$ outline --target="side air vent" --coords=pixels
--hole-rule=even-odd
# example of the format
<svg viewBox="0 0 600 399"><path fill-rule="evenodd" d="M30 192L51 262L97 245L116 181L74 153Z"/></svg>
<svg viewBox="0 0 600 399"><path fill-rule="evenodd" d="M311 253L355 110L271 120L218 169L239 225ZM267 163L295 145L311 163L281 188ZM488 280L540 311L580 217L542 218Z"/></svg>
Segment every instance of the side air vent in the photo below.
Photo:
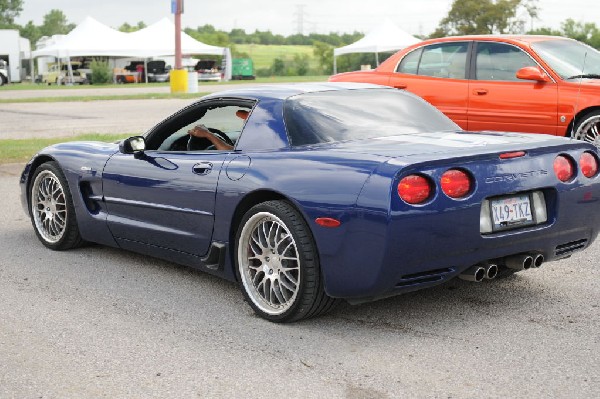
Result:
<svg viewBox="0 0 600 399"><path fill-rule="evenodd" d="M555 254L556 256L560 256L567 255L578 250L585 248L586 245L588 241L587 239L583 239L575 241L559 245L555 248Z"/></svg>
<svg viewBox="0 0 600 399"><path fill-rule="evenodd" d="M442 269L438 269L425 272L418 273L406 275L402 276L400 280L396 285L396 287L402 287L421 284L430 283L436 282L442 280L449 274L454 272L454 269L450 268L446 268Z"/></svg>

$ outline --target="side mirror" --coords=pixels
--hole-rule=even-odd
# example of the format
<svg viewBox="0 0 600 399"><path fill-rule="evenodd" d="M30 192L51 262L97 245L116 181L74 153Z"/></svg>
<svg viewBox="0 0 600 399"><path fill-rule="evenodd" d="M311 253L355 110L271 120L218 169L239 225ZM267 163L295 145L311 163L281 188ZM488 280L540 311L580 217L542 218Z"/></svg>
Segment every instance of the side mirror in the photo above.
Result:
<svg viewBox="0 0 600 399"><path fill-rule="evenodd" d="M126 139L120 142L119 147L119 151L124 154L133 154L135 155L143 153L146 147L145 145L145 141L144 137L140 136L134 136Z"/></svg>
<svg viewBox="0 0 600 399"><path fill-rule="evenodd" d="M523 80L530 80L540 82L550 82L551 80L549 76L538 67L529 66L531 67L524 67L520 69L516 72L516 78Z"/></svg>

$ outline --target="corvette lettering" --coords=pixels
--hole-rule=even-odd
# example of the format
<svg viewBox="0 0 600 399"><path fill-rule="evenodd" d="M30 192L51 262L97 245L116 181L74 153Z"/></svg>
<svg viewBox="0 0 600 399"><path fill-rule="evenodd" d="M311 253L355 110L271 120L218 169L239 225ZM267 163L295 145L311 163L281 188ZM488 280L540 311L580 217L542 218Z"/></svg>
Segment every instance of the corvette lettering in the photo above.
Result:
<svg viewBox="0 0 600 399"><path fill-rule="evenodd" d="M526 179L531 177L535 177L544 176L548 174L548 170L536 170L534 171L523 172L500 175L491 177L487 177L485 180L486 183L511 182L513 181Z"/></svg>

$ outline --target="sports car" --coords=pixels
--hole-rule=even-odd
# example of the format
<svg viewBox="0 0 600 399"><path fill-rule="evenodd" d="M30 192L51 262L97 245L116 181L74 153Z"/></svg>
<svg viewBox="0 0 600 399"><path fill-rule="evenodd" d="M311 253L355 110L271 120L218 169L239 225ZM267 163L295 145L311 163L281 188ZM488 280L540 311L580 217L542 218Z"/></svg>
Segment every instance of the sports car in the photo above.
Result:
<svg viewBox="0 0 600 399"><path fill-rule="evenodd" d="M189 266L238 282L245 299L258 315L272 322L290 322L322 314L342 299L359 303L441 284L456 277L476 282L540 266L546 261L559 260L588 247L597 237L600 220L599 154L595 146L581 141L544 135L468 133L415 94L382 86L350 83L324 83L250 88L212 94L195 102L161 122L142 136L133 136L118 143L81 142L61 143L42 150L26 165L21 177L22 203L42 244L53 250L65 250L91 242L143 253ZM211 131L210 139L192 136L199 126Z"/></svg>

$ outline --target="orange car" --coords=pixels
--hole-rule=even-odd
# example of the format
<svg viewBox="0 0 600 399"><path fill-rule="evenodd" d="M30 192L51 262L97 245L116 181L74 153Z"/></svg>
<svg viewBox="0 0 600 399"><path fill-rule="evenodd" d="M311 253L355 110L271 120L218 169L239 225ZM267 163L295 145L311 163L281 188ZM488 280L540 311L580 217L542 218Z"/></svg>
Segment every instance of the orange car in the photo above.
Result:
<svg viewBox="0 0 600 399"><path fill-rule="evenodd" d="M541 133L563 136L570 136L600 145L600 52L575 40L551 36L491 36L466 36L427 40L402 50L392 56L374 70L344 73L333 76L328 80L338 82L361 82L387 85L413 92L434 105L464 129L474 131L487 130Z"/></svg>

